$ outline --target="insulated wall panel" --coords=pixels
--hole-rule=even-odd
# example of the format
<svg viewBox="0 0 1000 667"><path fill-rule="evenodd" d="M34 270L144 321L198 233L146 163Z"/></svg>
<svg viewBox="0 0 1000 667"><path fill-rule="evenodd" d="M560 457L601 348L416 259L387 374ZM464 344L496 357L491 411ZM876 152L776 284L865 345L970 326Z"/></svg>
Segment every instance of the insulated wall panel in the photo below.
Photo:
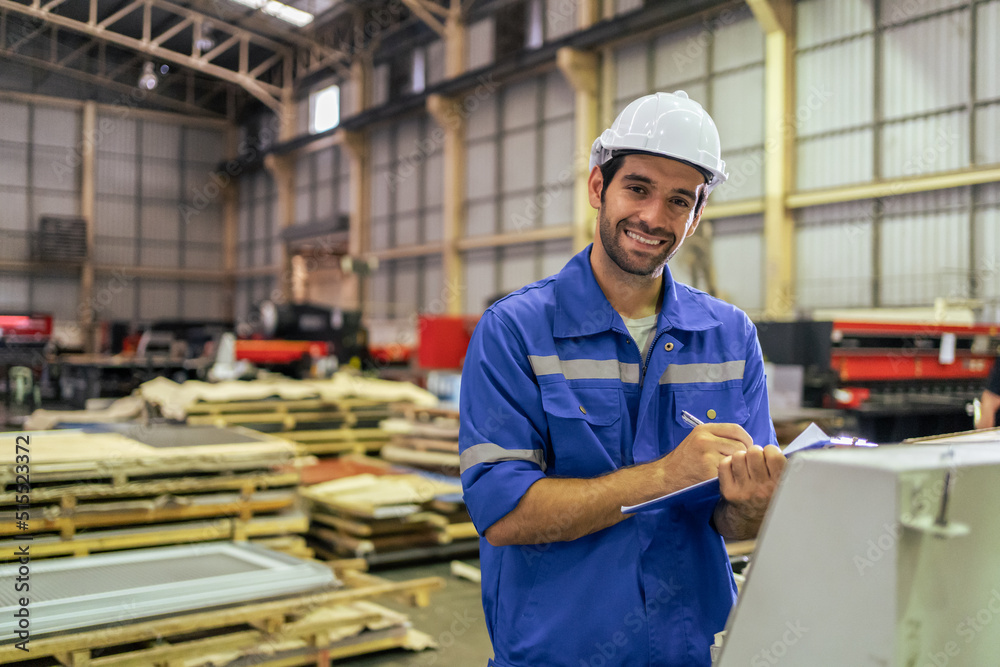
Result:
<svg viewBox="0 0 1000 667"><path fill-rule="evenodd" d="M495 259L496 251L492 249L483 249L465 252L463 257L465 290L463 312L471 314L478 314L483 312L488 305L487 300L495 296L498 290L496 283L496 268Z"/></svg>
<svg viewBox="0 0 1000 667"><path fill-rule="evenodd" d="M533 282L538 278L537 262L538 244L520 244L512 246L505 247L500 256L500 282L497 293L508 293Z"/></svg>
<svg viewBox="0 0 1000 667"><path fill-rule="evenodd" d="M1000 163L1000 103L994 103L977 109L975 120L976 134L974 161L977 165L986 165Z"/></svg>
<svg viewBox="0 0 1000 667"><path fill-rule="evenodd" d="M763 260L762 216L754 215L712 221L713 233L711 248L713 265L716 277L716 284L722 298L747 312L760 312L763 308L763 273L765 264ZM705 290L704 285L697 286Z"/></svg>
<svg viewBox="0 0 1000 667"><path fill-rule="evenodd" d="M570 239L559 239L540 243L541 251L539 279L557 274L572 257L574 254L572 251L572 244Z"/></svg>
<svg viewBox="0 0 1000 667"><path fill-rule="evenodd" d="M692 99L699 99L687 87L687 83L694 79L708 77L710 48L713 41L713 35L708 25L700 23L678 31L674 31L656 38L654 42L654 87L658 90L671 92L683 83Z"/></svg>
<svg viewBox="0 0 1000 667"><path fill-rule="evenodd" d="M724 156L734 151L763 144L763 66L753 67L715 76L712 82L712 97L711 114L718 128Z"/></svg>
<svg viewBox="0 0 1000 667"><path fill-rule="evenodd" d="M967 10L959 10L885 30L884 34L882 104L885 117L891 119L919 113L940 110L964 103L968 100L970 69L969 65L970 35L969 14Z"/></svg>
<svg viewBox="0 0 1000 667"><path fill-rule="evenodd" d="M797 146L797 189L804 190L826 188L857 183L870 182L873 178L873 129L868 129L814 137L807 139L800 139Z"/></svg>
<svg viewBox="0 0 1000 667"><path fill-rule="evenodd" d="M20 311L30 309L30 282L28 276L9 273L0 273L0 310L7 311Z"/></svg>
<svg viewBox="0 0 1000 667"><path fill-rule="evenodd" d="M473 70L491 64L494 59L494 43L495 23L493 17L489 17L470 24L467 29L466 42L466 54L467 70Z"/></svg>
<svg viewBox="0 0 1000 667"><path fill-rule="evenodd" d="M419 263L417 258L405 258L395 262L392 297L395 318L415 318L418 312L420 299L419 294L421 290L421 279L419 271Z"/></svg>
<svg viewBox="0 0 1000 667"><path fill-rule="evenodd" d="M965 110L890 124L883 130L882 175L887 178L924 175L937 172L953 170L969 166L969 118Z"/></svg>
<svg viewBox="0 0 1000 667"><path fill-rule="evenodd" d="M73 276L37 275L31 276L31 309L37 312L51 313L58 320L76 320L79 301L79 279Z"/></svg>
<svg viewBox="0 0 1000 667"><path fill-rule="evenodd" d="M870 124L873 120L874 68L874 38L869 35L799 53L796 62L796 111L795 128L798 135L802 137Z"/></svg>
<svg viewBox="0 0 1000 667"><path fill-rule="evenodd" d="M728 70L758 63L764 50L764 35L759 25L748 8L744 7L737 10L725 12L709 24L713 30L712 50L713 68L716 71Z"/></svg>
<svg viewBox="0 0 1000 667"><path fill-rule="evenodd" d="M446 286L444 282L443 270L440 256L432 255L423 258L420 274L422 281L421 299L419 305L419 313L444 313L447 309L447 301L451 292L461 290L459 285Z"/></svg>
<svg viewBox="0 0 1000 667"><path fill-rule="evenodd" d="M383 319L391 316L390 293L391 295L392 262L381 262L378 269L373 273L368 282L368 302L365 312L366 317L373 319Z"/></svg>
<svg viewBox="0 0 1000 667"><path fill-rule="evenodd" d="M178 284L173 281L146 279L139 279L138 284L139 300L139 318L144 320L167 319L176 319L183 315L179 311L179 297Z"/></svg>
<svg viewBox="0 0 1000 667"><path fill-rule="evenodd" d="M818 44L836 40L872 30L875 25L871 0L799 0L796 5L797 32L796 39L799 48L807 48Z"/></svg>
<svg viewBox="0 0 1000 667"><path fill-rule="evenodd" d="M575 31L577 24L577 0L545 0L545 37L547 41L553 40Z"/></svg>
<svg viewBox="0 0 1000 667"><path fill-rule="evenodd" d="M873 256L875 225L875 211L873 202L868 200L816 207L799 211L796 235L796 291L797 305L806 310L818 308L859 308L872 306Z"/></svg>
<svg viewBox="0 0 1000 667"><path fill-rule="evenodd" d="M1000 0L994 0L978 5L974 25L977 31L976 36L976 90L980 99L986 99L1000 97L1000 40L996 39L1000 32Z"/></svg>
<svg viewBox="0 0 1000 667"><path fill-rule="evenodd" d="M882 221L879 261L882 270L880 299L883 306L907 306L931 304L936 297L953 298L967 298L969 290L969 237L970 223L968 187L888 198L884 201L884 217Z"/></svg>

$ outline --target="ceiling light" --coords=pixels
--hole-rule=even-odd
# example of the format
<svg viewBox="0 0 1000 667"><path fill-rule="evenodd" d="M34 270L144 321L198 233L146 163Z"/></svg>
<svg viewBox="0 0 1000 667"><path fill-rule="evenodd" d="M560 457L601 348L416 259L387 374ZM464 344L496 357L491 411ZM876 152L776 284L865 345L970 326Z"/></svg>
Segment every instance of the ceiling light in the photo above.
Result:
<svg viewBox="0 0 1000 667"><path fill-rule="evenodd" d="M264 13L302 28L312 22L314 18L313 14L290 6L276 0L233 0L234 2L253 9L262 11Z"/></svg>
<svg viewBox="0 0 1000 667"><path fill-rule="evenodd" d="M158 77L155 72L153 63L150 61L146 61L143 68L143 71L138 81L138 85L141 89L149 91L153 90L158 84Z"/></svg>
<svg viewBox="0 0 1000 667"><path fill-rule="evenodd" d="M213 36L214 26L209 22L205 22L201 27L199 36L195 39L195 47L202 53L208 53L216 44Z"/></svg>

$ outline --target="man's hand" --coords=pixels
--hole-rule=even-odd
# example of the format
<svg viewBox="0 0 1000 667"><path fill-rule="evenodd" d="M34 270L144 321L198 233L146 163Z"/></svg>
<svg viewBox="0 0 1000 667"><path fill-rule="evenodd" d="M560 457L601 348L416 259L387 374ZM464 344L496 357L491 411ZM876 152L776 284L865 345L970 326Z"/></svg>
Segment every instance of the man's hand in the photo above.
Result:
<svg viewBox="0 0 1000 667"><path fill-rule="evenodd" d="M786 459L777 446L771 445L764 447L752 445L744 452L737 452L720 463L718 471L722 498L715 512L716 526L724 536L739 539L755 537L786 463Z"/></svg>
<svg viewBox="0 0 1000 667"><path fill-rule="evenodd" d="M716 423L695 426L691 433L669 454L659 460L662 464L662 470L668 473L674 488L669 488L664 492L672 492L715 477L720 473L720 467L725 460L732 456L745 454L748 448L753 446L752 437L738 424Z"/></svg>

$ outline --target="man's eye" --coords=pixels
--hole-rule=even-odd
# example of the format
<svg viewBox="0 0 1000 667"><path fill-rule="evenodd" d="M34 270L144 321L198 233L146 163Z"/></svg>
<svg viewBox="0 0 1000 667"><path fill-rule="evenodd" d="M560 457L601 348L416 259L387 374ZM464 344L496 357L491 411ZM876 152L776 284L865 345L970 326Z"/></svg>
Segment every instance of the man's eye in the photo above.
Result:
<svg viewBox="0 0 1000 667"><path fill-rule="evenodd" d="M644 194L645 192L644 188L640 186L632 185L634 186L627 186L627 189L638 194Z"/></svg>
<svg viewBox="0 0 1000 667"><path fill-rule="evenodd" d="M683 199L674 199L673 202L676 205L683 207L688 207L690 206L689 202Z"/></svg>

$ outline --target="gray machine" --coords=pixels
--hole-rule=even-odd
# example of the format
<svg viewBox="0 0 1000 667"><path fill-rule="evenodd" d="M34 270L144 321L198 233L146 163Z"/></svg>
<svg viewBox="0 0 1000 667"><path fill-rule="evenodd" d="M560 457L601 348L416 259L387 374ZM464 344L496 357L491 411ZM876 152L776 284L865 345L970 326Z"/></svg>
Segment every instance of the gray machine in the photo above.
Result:
<svg viewBox="0 0 1000 667"><path fill-rule="evenodd" d="M803 452L792 458L761 531L752 565L738 603L730 617L715 664L719 667L761 667L779 665L806 667L981 667L1000 665L1000 432L972 437L973 442L889 446Z"/></svg>

